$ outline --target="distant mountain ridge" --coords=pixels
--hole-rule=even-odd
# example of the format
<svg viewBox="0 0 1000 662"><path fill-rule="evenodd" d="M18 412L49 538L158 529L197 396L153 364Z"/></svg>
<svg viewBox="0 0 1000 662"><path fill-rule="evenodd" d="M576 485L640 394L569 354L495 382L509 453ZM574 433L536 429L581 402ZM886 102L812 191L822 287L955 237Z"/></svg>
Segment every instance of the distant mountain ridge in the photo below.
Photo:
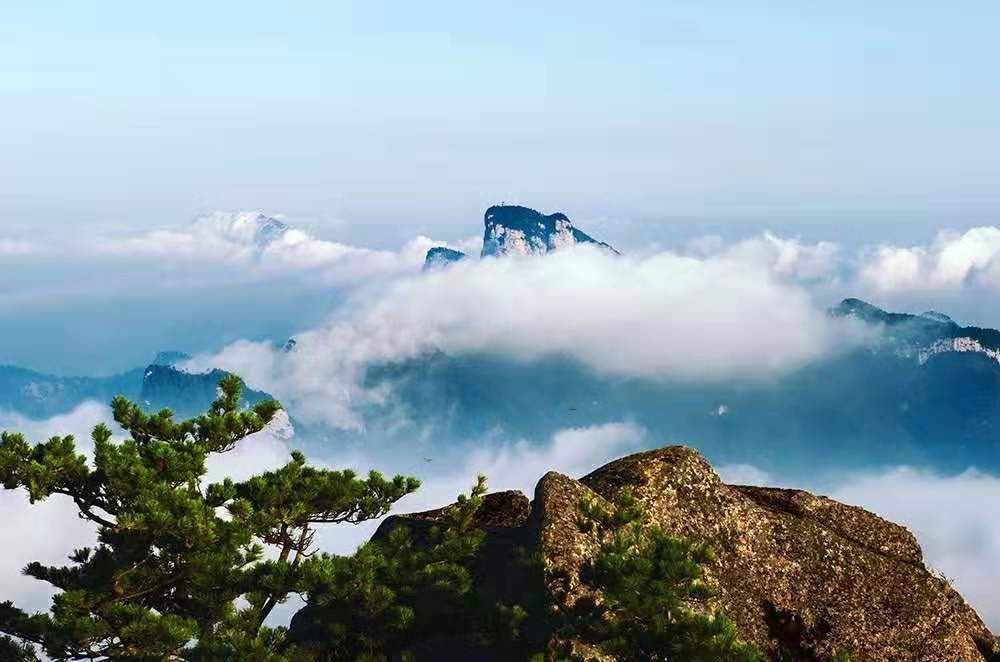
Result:
<svg viewBox="0 0 1000 662"><path fill-rule="evenodd" d="M380 420L397 420L399 411L413 421L413 429L441 440L476 439L502 431L504 438L546 439L567 428L583 428L626 419L642 427L650 438L690 442L719 464L747 464L786 475L794 472L907 464L961 472L972 465L982 470L1000 470L1000 331L962 326L940 313L916 314L893 313L856 299L848 299L830 311L830 315L853 316L873 325L871 341L810 363L777 378L764 381L699 382L605 377L566 357L547 357L526 364L489 354L448 355L438 350L408 361L369 367L366 386L393 394L387 403L364 413L369 435L376 437L404 433L380 428Z"/></svg>
<svg viewBox="0 0 1000 662"><path fill-rule="evenodd" d="M218 383L227 373L218 369L203 373L190 373L178 368L178 364L192 358L183 352L169 351L159 353L146 368L138 368L108 377L64 377L46 374L14 366L0 366L0 410L12 411L30 418L41 419L66 413L87 400L107 404L117 395L122 395L143 407L147 411L156 411L166 408L171 409L177 418L192 417L204 412L216 396ZM245 387L242 405L248 406L272 396L262 392Z"/></svg>
<svg viewBox="0 0 1000 662"><path fill-rule="evenodd" d="M172 410L178 419L194 417L204 412L217 395L219 381L229 373L217 369L202 373L190 373L179 369L172 365L159 365L155 363L146 368L137 401L146 411L158 411L165 408ZM241 407L245 408L263 400L271 399L271 395L245 387L242 396Z"/></svg>
<svg viewBox="0 0 1000 662"><path fill-rule="evenodd" d="M918 315L902 313L891 313L860 299L848 298L829 311L831 315L839 317L851 317L882 327L880 343L875 348L881 350L890 350L904 357L914 357L923 365L935 355L950 353L978 353L1000 364L1000 331L994 329L960 325L947 315L934 311L928 311Z"/></svg>
<svg viewBox="0 0 1000 662"><path fill-rule="evenodd" d="M145 369L139 368L108 377L60 377L14 366L0 366L0 409L17 413L29 418L42 419L69 412L77 406L86 401L109 403L114 396L120 394L136 401L141 391Z"/></svg>

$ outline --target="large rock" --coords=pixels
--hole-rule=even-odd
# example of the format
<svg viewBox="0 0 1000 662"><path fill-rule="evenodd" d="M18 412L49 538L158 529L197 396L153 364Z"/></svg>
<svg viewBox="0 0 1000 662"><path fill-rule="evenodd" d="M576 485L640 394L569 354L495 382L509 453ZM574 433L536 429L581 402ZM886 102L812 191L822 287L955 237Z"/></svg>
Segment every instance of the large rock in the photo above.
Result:
<svg viewBox="0 0 1000 662"><path fill-rule="evenodd" d="M629 487L644 506L650 520L672 534L706 540L712 544L718 560L705 568L705 579L715 592L712 605L727 613L743 636L777 660L827 660L843 648L851 651L853 660L980 661L998 653L996 640L971 607L941 577L928 570L914 537L905 529L864 510L801 491L725 485L696 451L677 446L632 455L611 463L578 480L551 471L539 481L531 506L522 494L510 492L489 495L478 516L488 538L476 566L477 586L499 600L520 600L532 591L540 595L550 616L568 608L591 589L579 582L580 567L596 553L596 543L579 526L579 503L585 497L597 500L610 509L619 491ZM529 625L550 651L569 648L582 659L610 660L582 641L561 641L547 632L545 613ZM447 517L448 508L389 519L376 535L381 537L394 526L403 525L418 533ZM544 569L538 576L511 574L511 561L522 546L538 551ZM450 659L486 659L471 653Z"/></svg>
<svg viewBox="0 0 1000 662"><path fill-rule="evenodd" d="M675 535L694 537L710 541L718 561L706 569L707 581L715 589L718 606L735 622L743 636L774 656L781 652L798 660L828 659L841 649L849 649L857 660L980 660L996 646L995 639L971 607L943 579L927 569L915 539L906 529L860 509L801 491L724 485L699 453L684 447L670 447L622 458L586 476L578 483L609 499L623 487L629 487L644 504L653 521ZM554 494L543 496L541 507L560 498Z"/></svg>

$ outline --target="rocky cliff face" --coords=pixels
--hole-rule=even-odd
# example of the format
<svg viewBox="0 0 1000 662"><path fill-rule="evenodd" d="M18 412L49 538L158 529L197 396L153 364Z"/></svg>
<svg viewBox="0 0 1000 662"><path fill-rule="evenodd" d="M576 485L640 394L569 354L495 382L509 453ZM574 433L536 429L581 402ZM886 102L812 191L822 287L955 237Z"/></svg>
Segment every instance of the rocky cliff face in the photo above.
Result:
<svg viewBox="0 0 1000 662"><path fill-rule="evenodd" d="M592 244L617 253L611 246L595 239L573 226L568 217L561 213L545 215L526 207L510 205L501 205L487 208L484 219L484 237L482 257L496 257L508 255L535 255L544 254L562 248L579 244Z"/></svg>
<svg viewBox="0 0 1000 662"><path fill-rule="evenodd" d="M489 257L543 255L559 249L582 244L590 244L615 254L619 253L608 244L595 239L574 226L565 214L557 213L546 215L530 208L514 205L496 205L488 208L484 215L484 233L481 257ZM444 267L468 257L465 253L444 247L433 247L426 254L423 270L428 271Z"/></svg>
<svg viewBox="0 0 1000 662"><path fill-rule="evenodd" d="M668 447L619 459L578 480L551 471L537 485L533 502L516 492L490 494L478 515L488 537L476 570L478 585L491 597L509 600L533 591L541 594L549 614L568 609L587 590L579 580L580 568L595 552L595 542L579 527L579 502L585 496L602 501L609 510L617 492L628 486L641 501L652 521L670 533L711 542L718 560L706 568L706 580L715 592L714 604L732 619L743 636L777 660L828 660L841 650L850 649L853 660L927 660L982 661L998 654L997 641L970 606L941 578L926 568L916 541L906 529L866 511L801 491L725 485L698 453L686 447ZM539 583L510 571L510 561L524 547L539 553L544 568ZM417 533L445 516L446 509L387 519L376 535L380 536L401 523ZM551 650L568 646L584 659L606 659L584 641L561 641L544 631L544 621L533 625ZM458 659L489 659L471 653Z"/></svg>

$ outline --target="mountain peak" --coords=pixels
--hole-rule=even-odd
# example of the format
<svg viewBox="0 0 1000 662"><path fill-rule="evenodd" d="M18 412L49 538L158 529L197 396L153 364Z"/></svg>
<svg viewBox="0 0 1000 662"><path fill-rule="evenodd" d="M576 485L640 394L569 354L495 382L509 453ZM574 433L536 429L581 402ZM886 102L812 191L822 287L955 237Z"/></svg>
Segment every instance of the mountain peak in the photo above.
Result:
<svg viewBox="0 0 1000 662"><path fill-rule="evenodd" d="M883 321L888 314L885 310L858 298L845 298L835 307L830 312L840 316L852 316L860 318L866 321Z"/></svg>
<svg viewBox="0 0 1000 662"><path fill-rule="evenodd" d="M423 270L428 271L433 269L440 268L452 263L457 262L467 257L464 252L445 247L440 246L429 249L426 255Z"/></svg>
<svg viewBox="0 0 1000 662"><path fill-rule="evenodd" d="M507 255L541 255L562 248L579 244L594 244L617 254L616 250L609 245L593 238L573 226L568 217L564 213L543 214L531 208L514 205L497 205L487 208L484 217L484 238L482 257L497 257Z"/></svg>

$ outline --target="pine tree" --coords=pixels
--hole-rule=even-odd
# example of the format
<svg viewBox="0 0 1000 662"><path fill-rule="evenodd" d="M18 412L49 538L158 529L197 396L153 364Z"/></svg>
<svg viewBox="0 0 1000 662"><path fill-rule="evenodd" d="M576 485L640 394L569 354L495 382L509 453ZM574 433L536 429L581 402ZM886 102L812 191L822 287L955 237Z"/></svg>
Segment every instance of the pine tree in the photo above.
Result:
<svg viewBox="0 0 1000 662"><path fill-rule="evenodd" d="M395 501L419 487L415 479L397 476L389 481L375 471L362 480L352 472L312 468L297 451L286 466L245 481L204 484L208 456L229 451L249 435L263 430L281 407L271 400L240 412L241 380L229 375L220 382L220 395L204 416L176 423L169 409L150 415L120 396L112 402L114 419L130 438L117 443L108 427L99 424L93 431L94 454L92 463L77 451L73 437L57 437L32 446L19 434L4 432L0 438L0 482L6 489L25 489L32 503L57 495L73 499L81 517L97 525L96 545L73 551L69 566L53 567L31 562L24 573L57 587L51 612L29 615L8 602L0 604L0 631L11 636L0 639L0 649L30 659L27 644L38 644L51 659L188 660L250 659L269 660L299 659L286 642L284 629L263 626L272 609L302 584L303 562L310 556L316 524L364 521L385 515ZM276 557L265 561L265 546L274 550Z"/></svg>
<svg viewBox="0 0 1000 662"><path fill-rule="evenodd" d="M445 521L431 528L425 541L415 541L407 529L399 525L385 539L368 541L351 557L322 555L309 559L303 566L303 592L309 595L309 606L293 621L292 634L302 640L303 648L323 661L362 660L368 662L399 658L415 643L436 637L452 635L480 642L486 642L486 616L476 602L471 565L486 535L475 526L474 519L486 492L486 478L480 475L469 495L461 495Z"/></svg>

